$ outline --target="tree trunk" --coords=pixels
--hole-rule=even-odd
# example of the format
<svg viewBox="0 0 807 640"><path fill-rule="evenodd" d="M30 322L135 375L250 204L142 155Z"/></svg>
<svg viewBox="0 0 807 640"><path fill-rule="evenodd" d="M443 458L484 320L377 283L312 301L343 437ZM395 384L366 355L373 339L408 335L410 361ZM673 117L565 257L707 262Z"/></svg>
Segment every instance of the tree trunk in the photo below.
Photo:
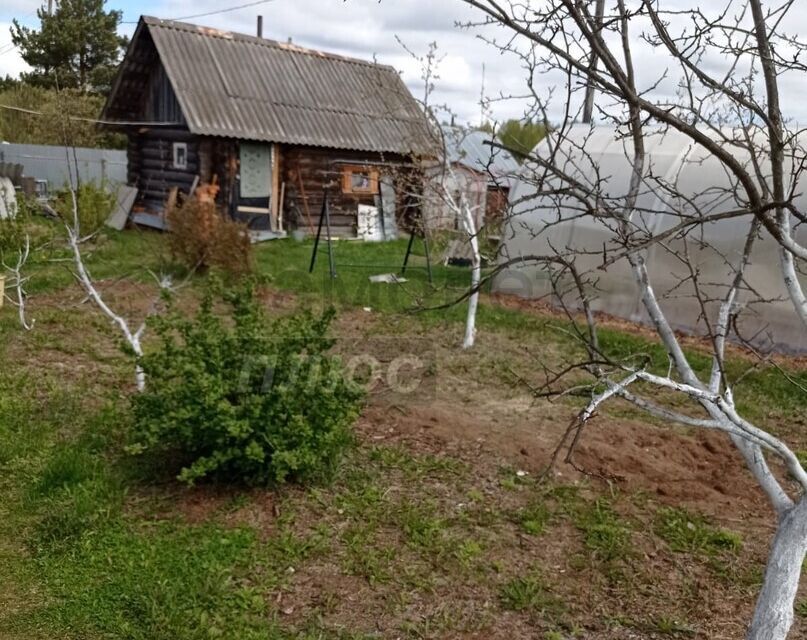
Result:
<svg viewBox="0 0 807 640"><path fill-rule="evenodd" d="M479 287L481 279L481 257L476 225L473 212L462 197L462 210L465 218L464 223L469 239L471 250L471 287L472 293L469 299L463 348L468 349L474 346L476 331L476 319L479 297Z"/></svg>
<svg viewBox="0 0 807 640"><path fill-rule="evenodd" d="M755 613L747 635L747 640L785 640L793 623L794 613L794 604L800 580L802 564L807 553L807 498L802 498L799 502L781 517L770 551L762 589L757 601Z"/></svg>

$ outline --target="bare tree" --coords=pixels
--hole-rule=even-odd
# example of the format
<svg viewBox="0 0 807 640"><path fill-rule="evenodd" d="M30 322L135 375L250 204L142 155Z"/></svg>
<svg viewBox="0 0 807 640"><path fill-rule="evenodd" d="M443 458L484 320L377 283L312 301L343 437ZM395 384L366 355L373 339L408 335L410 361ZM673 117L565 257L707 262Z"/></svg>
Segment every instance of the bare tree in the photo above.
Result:
<svg viewBox="0 0 807 640"><path fill-rule="evenodd" d="M452 222L456 222L464 237L470 258L471 279L462 349L468 349L474 346L476 335L476 320L482 276L483 259L479 240L484 222L479 214L481 205L470 200L465 183L455 165L458 159L456 151L462 146L463 138L469 134L468 129L461 127L448 126L440 120L454 122L455 116L448 106L434 103L433 97L439 78L439 67L442 60L436 42L432 42L424 55L418 55L398 37L398 42L419 65L424 88L421 105L430 123L432 154L424 160L420 167L424 171L425 183L420 185L421 191L407 194L416 201L427 226L442 222L447 218ZM487 164L475 167L477 173L489 173L491 164L498 150L491 147ZM480 99L480 105L483 116L489 111L483 83ZM427 220L431 215L438 220Z"/></svg>
<svg viewBox="0 0 807 640"><path fill-rule="evenodd" d="M479 300L479 292L482 275L482 257L479 240L481 225L477 221L479 217L479 205L472 202L465 184L453 162L449 148L459 146L460 140L447 141L447 136L452 135L459 139L468 132L450 130L447 134L443 129L436 129L437 148L439 153L426 169L426 180L420 206L427 216L429 211L438 211L442 214L447 213L451 219L457 223L463 235L462 244L467 243L470 257L471 278L462 349L469 349L474 346L476 334L476 318Z"/></svg>
<svg viewBox="0 0 807 640"><path fill-rule="evenodd" d="M530 266L547 274L555 300L570 312L584 310L585 325L577 332L587 356L560 372L583 370L592 376L590 400L575 420L562 447L572 447L601 404L618 397L668 421L726 433L767 496L778 518L764 580L747 639L783 640L793 624L793 608L807 546L807 473L785 441L742 416L733 398L736 382L724 365L729 340L757 350L767 334L775 345L777 325L764 316L774 303L787 306L790 326L801 322L801 336L807 327L807 299L803 290L807 247L799 238L800 226L807 222L802 177L807 158L804 133L784 115L779 87L784 80L806 71L807 43L786 31L796 1L722 0L720 6L658 0L610 0L601 16L594 0L545 0L527 3L507 0L461 0L479 11L483 33L505 33L489 42L516 56L526 71L533 111L554 126L526 164L509 223L513 236L528 234L536 251L505 255L496 271ZM671 361L669 373L654 373L638 359L615 361L600 350L592 307L597 277L620 274L637 295L644 319L654 328ZM711 370L700 375L680 344L675 305L691 313L690 327L705 335L711 351ZM778 285L772 292L755 286L755 257L768 246L778 258ZM596 243L571 243L562 238L571 221L597 228ZM691 399L692 409L680 410L658 400L659 390ZM597 126L577 123L594 90ZM715 230L741 232L729 251L715 239ZM673 138L681 151L672 160L662 158L658 149ZM664 259L680 277L669 287L670 270L654 269L652 261ZM544 73L556 89L541 95L535 78ZM554 393L563 375L551 374L541 392ZM611 153L605 158L596 137L610 134ZM693 186L693 171L716 179ZM707 259L721 266L706 274L703 265ZM653 69L636 61L653 59Z"/></svg>
<svg viewBox="0 0 807 640"><path fill-rule="evenodd" d="M25 287L28 277L22 274L30 255L30 236L25 233L22 247L18 249L16 262L12 264L6 263L4 258L0 257L0 261L7 272L11 275L11 279L9 283L10 287L15 293L13 298L6 293L5 296L10 303L17 307L20 325L27 331L31 331L36 321L27 319L26 310L27 293Z"/></svg>
<svg viewBox="0 0 807 640"><path fill-rule="evenodd" d="M71 185L68 190L70 196L71 216L63 219L68 245L72 254L74 270L73 274L76 279L94 305L117 326L124 339L138 361L135 365L135 380L137 390L142 392L145 388L146 382L145 373L139 363L139 359L143 356L142 340L147 324L147 318L158 311L161 297L159 294L152 303L146 316L135 330L131 326L130 321L112 309L103 298L85 264L81 249L82 242L78 201L75 190ZM155 278L161 292L167 292L172 290L172 279L165 274Z"/></svg>

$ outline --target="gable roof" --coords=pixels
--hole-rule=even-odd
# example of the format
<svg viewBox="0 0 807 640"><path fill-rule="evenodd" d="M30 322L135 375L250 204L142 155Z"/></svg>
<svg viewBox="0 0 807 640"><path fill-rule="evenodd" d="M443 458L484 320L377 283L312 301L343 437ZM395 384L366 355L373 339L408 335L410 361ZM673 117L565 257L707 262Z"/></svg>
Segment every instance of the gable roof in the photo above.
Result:
<svg viewBox="0 0 807 640"><path fill-rule="evenodd" d="M142 16L104 110L104 120L126 112L125 102L132 94L120 88L127 74L143 74L143 56L138 57L139 40L151 40L173 90L189 130L195 134L373 152L426 153L430 147L429 122L393 67L303 48L296 45L179 22Z"/></svg>
<svg viewBox="0 0 807 640"><path fill-rule="evenodd" d="M489 175L492 180L509 178L515 176L520 166L512 154L505 149L491 144L493 140L489 134L483 131L466 129L458 127L447 126L443 128L443 133L448 160L453 163L457 163L481 173Z"/></svg>

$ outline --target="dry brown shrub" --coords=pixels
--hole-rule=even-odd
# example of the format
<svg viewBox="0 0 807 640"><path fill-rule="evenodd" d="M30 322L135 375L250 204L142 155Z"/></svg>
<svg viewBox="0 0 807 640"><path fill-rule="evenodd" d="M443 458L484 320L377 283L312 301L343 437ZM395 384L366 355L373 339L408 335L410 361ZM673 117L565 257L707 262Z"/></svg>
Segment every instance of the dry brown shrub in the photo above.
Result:
<svg viewBox="0 0 807 640"><path fill-rule="evenodd" d="M214 267L234 275L241 275L251 272L253 268L253 252L246 226L219 213L213 203L190 199L169 209L167 219L170 230L169 239L169 248L174 258L190 269Z"/></svg>

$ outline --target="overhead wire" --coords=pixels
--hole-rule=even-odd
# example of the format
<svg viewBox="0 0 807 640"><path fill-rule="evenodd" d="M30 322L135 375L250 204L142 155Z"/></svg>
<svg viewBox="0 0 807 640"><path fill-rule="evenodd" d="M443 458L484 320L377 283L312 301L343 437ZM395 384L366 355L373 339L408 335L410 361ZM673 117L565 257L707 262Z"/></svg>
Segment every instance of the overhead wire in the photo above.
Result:
<svg viewBox="0 0 807 640"><path fill-rule="evenodd" d="M86 122L103 125L134 126L174 126L182 124L180 121L126 121L104 120L92 118L66 115L69 120ZM32 115L43 116L46 115L39 111L10 105L0 104L0 109L4 109Z"/></svg>
<svg viewBox="0 0 807 640"><path fill-rule="evenodd" d="M275 0L256 0L256 1L244 4L221 9L203 13L177 17L168 19L166 20L179 21L186 20L210 16L234 11L268 3ZM138 24L139 21L122 21L121 24Z"/></svg>
<svg viewBox="0 0 807 640"><path fill-rule="evenodd" d="M12 51L18 47L15 43L11 42L0 46L0 56ZM30 17L36 14L38 10L36 9L31 11L19 18L21 20L25 20Z"/></svg>
<svg viewBox="0 0 807 640"><path fill-rule="evenodd" d="M179 21L192 19L210 16L239 10L272 2L275 0L257 0L252 2L225 8L198 14L177 17L168 19L174 21ZM0 56L10 52L17 48L17 45L12 42L5 45L0 46ZM138 24L139 21L121 21L121 24ZM33 15L29 13L26 17Z"/></svg>

